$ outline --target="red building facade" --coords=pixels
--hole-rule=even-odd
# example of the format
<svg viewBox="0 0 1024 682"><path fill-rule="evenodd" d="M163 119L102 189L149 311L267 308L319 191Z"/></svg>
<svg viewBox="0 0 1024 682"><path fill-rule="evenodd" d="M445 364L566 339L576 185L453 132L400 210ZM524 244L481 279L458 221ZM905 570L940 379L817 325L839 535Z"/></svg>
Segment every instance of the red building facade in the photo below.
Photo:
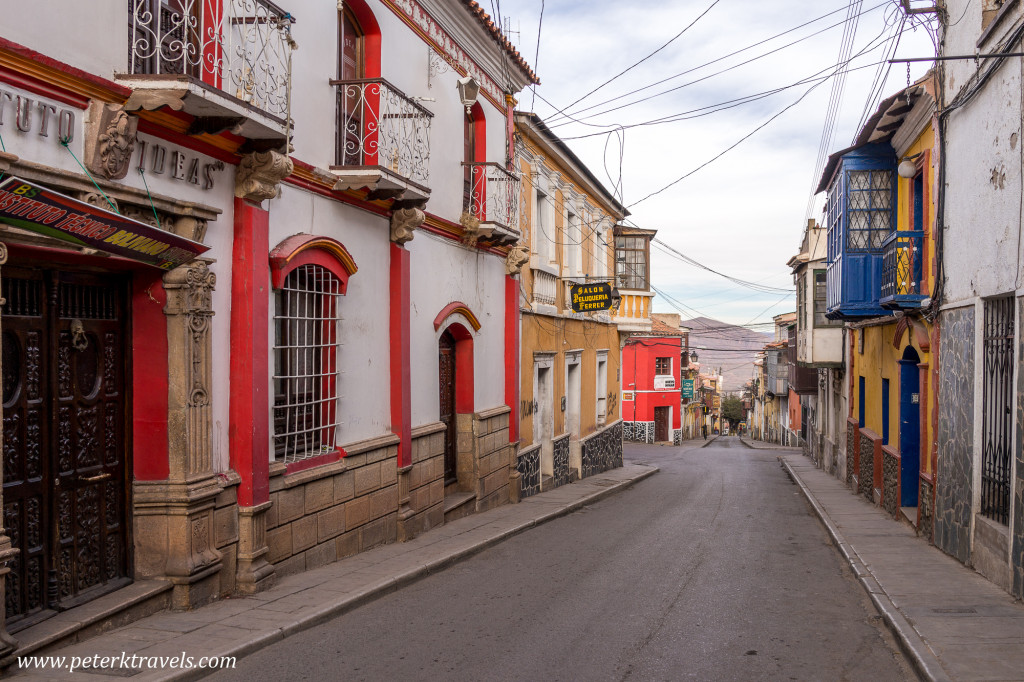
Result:
<svg viewBox="0 0 1024 682"><path fill-rule="evenodd" d="M682 336L680 332L655 319L650 334L636 334L627 338L622 351L622 397L623 438L629 440L649 443L660 442L681 443L681 370Z"/></svg>

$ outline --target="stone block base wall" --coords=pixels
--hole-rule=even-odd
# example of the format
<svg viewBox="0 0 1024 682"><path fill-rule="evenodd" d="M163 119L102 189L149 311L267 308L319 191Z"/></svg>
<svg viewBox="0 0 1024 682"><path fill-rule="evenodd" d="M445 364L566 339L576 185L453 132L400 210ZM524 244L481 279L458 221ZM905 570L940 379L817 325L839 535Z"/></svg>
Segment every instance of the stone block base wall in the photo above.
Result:
<svg viewBox="0 0 1024 682"><path fill-rule="evenodd" d="M582 474L583 478L623 465L622 452L622 444L623 422L619 420L592 434L581 441L582 457Z"/></svg>
<svg viewBox="0 0 1024 682"><path fill-rule="evenodd" d="M552 440L553 451L553 487L558 487L567 484L573 480L572 475L574 472L570 467L569 461L570 445L570 435L566 434Z"/></svg>
<svg viewBox="0 0 1024 682"><path fill-rule="evenodd" d="M653 444L654 442L654 422L635 422L623 421L623 440Z"/></svg>
<svg viewBox="0 0 1024 682"><path fill-rule="evenodd" d="M218 576L220 585L218 593L221 598L235 593L239 537L239 510L237 502L237 489L240 479L236 472L230 471L221 479L225 487L215 500L213 535L215 547L221 555L222 567Z"/></svg>
<svg viewBox="0 0 1024 682"><path fill-rule="evenodd" d="M857 468L856 455L859 446L858 439L857 422L854 420L849 420L847 427L846 469L845 476L846 485L852 488L853 478L857 473L856 468Z"/></svg>
<svg viewBox="0 0 1024 682"><path fill-rule="evenodd" d="M874 443L872 438L866 436L866 432L862 430L860 437L860 452L858 477L859 483L859 492L869 500L873 501L874 457Z"/></svg>
<svg viewBox="0 0 1024 682"><path fill-rule="evenodd" d="M898 520L900 515L901 471L900 473L901 459L898 453L892 448L888 446L883 446L882 451L883 482L882 503L885 509L893 518Z"/></svg>
<svg viewBox="0 0 1024 682"><path fill-rule="evenodd" d="M510 408L503 406L489 411L479 413L474 416L475 430L475 492L477 496L476 509L481 512L509 502L509 479L512 466L515 462L515 444L509 443L509 424ZM566 448L566 466L568 466L568 452Z"/></svg>
<svg viewBox="0 0 1024 682"><path fill-rule="evenodd" d="M919 519L918 532L927 539L929 543L934 542L934 485L926 479L921 478L919 481L919 508L918 506Z"/></svg>
<svg viewBox="0 0 1024 682"><path fill-rule="evenodd" d="M525 498L540 493L540 457L541 445L537 444L519 452L517 459L517 468L520 474L521 498ZM586 450L584 450L584 467L586 462Z"/></svg>
<svg viewBox="0 0 1024 682"><path fill-rule="evenodd" d="M399 492L397 468L397 439L391 435L354 446L347 457L338 462L287 475L282 465L272 465L270 484L271 505L266 515L268 555L266 560L274 565L278 577L312 569L396 539Z"/></svg>
<svg viewBox="0 0 1024 682"><path fill-rule="evenodd" d="M444 471L444 423L436 422L412 430L410 467L399 474L399 540L405 541L442 524L444 519L443 503L444 489L443 481Z"/></svg>

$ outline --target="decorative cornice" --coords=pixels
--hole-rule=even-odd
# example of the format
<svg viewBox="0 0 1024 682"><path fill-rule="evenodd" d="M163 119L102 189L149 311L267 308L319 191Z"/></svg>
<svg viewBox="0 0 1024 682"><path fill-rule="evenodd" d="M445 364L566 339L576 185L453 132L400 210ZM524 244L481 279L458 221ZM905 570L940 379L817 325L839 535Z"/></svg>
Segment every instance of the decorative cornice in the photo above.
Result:
<svg viewBox="0 0 1024 682"><path fill-rule="evenodd" d="M435 331L440 330L441 326L446 319L454 314L460 315L467 320L475 332L481 330L481 324L476 316L467 305L459 301L454 301L446 306L437 316L434 321L434 325Z"/></svg>

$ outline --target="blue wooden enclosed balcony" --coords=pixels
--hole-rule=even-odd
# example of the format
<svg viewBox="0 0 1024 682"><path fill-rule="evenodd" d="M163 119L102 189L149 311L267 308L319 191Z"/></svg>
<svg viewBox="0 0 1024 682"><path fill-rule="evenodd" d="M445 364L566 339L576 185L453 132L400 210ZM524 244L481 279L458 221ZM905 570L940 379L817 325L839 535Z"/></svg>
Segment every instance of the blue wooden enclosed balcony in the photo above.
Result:
<svg viewBox="0 0 1024 682"><path fill-rule="evenodd" d="M880 302L884 308L895 310L913 309L920 308L928 294L922 293L924 256L923 249L924 232L917 230L900 230L892 234L884 243L882 280Z"/></svg>
<svg viewBox="0 0 1024 682"><path fill-rule="evenodd" d="M895 156L889 143L865 145L833 155L829 165L826 217L828 228L828 262L826 280L826 316L832 319L860 318L892 314L880 302L885 244L895 228L896 185Z"/></svg>

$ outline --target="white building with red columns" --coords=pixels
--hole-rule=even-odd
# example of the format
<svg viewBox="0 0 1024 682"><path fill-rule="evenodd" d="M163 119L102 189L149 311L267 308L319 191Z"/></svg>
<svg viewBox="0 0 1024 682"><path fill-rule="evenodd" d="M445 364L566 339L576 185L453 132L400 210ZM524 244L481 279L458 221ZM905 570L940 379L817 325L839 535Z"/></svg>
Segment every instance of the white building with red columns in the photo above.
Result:
<svg viewBox="0 0 1024 682"><path fill-rule="evenodd" d="M135 0L87 4L42 0L7 8L0 36L0 278L2 283L3 525L0 534L0 664L94 625L78 606L107 619L120 612L191 607L232 593L264 590L277 576L309 569L386 542L406 539L458 516L517 500L516 470L519 336L519 269L529 256L518 231L519 178L513 171L513 95L538 79L484 11L473 0L288 0Z"/></svg>

